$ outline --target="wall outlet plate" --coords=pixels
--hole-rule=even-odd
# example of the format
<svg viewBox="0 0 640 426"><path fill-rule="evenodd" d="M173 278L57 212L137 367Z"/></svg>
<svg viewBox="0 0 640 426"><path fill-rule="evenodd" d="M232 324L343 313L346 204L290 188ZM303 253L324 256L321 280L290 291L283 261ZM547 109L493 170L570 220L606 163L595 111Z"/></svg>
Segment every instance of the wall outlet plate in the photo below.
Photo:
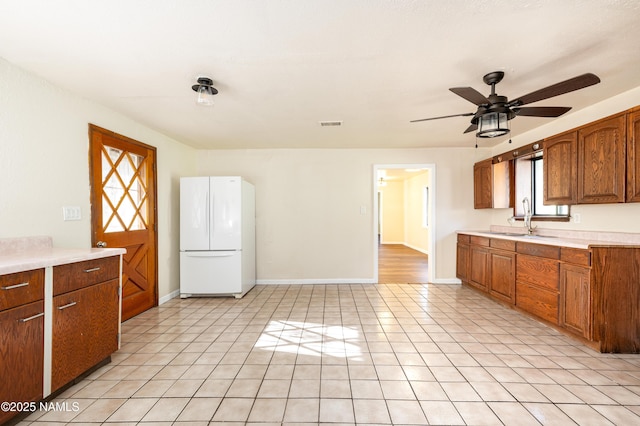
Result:
<svg viewBox="0 0 640 426"><path fill-rule="evenodd" d="M66 221L77 221L82 219L81 211L81 207L79 206L64 206L63 209L63 220Z"/></svg>

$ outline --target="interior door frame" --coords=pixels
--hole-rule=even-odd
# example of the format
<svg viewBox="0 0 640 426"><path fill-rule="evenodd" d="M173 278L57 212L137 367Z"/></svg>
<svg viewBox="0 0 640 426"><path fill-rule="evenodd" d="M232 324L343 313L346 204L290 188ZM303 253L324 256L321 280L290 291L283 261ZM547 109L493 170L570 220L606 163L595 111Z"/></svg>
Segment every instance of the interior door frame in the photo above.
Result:
<svg viewBox="0 0 640 426"><path fill-rule="evenodd" d="M152 175L153 181L153 205L148 206L151 211L149 213L153 218L153 233L154 231L153 245L155 260L153 291L154 306L158 306L159 302L158 251L158 229L157 225L158 221L157 174L157 148L93 124L89 123L88 127L89 143L89 167L90 189L91 213L91 246L95 248L98 241L96 232L97 226L101 226L97 221L97 203L101 203L103 200L95 200L95 191L93 187L93 179L94 173L92 155L93 157L93 150L92 133L95 132L105 134L115 139L118 139L126 143L135 145L148 150L153 151L154 158ZM122 295L124 288L124 281L120 290Z"/></svg>
<svg viewBox="0 0 640 426"><path fill-rule="evenodd" d="M372 235L374 243L373 250L374 283L378 283L379 274L378 237L379 198L377 194L378 192L378 171L386 169L412 169L419 168L428 170L430 182L429 187L428 216L430 220L427 247L428 245L428 263L427 274L429 283L435 283L436 259L435 241L436 221L436 165L432 163L410 164L374 164L372 182L374 198L373 231Z"/></svg>

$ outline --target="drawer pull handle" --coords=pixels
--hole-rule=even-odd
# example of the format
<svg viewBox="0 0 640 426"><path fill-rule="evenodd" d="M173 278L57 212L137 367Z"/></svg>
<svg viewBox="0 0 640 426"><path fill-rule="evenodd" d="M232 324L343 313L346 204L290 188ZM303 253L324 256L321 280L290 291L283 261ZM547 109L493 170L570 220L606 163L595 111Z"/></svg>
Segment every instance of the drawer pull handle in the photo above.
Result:
<svg viewBox="0 0 640 426"><path fill-rule="evenodd" d="M74 301L74 302L69 303L65 305L57 307L58 310L63 310L67 308L71 307L77 304L78 303Z"/></svg>
<svg viewBox="0 0 640 426"><path fill-rule="evenodd" d="M25 287L29 285L29 282L26 282L22 283L13 285L0 287L3 290L10 290L18 288Z"/></svg>
<svg viewBox="0 0 640 426"><path fill-rule="evenodd" d="M44 312L37 314L27 318L20 319L18 320L19 322L24 323L40 317L44 316Z"/></svg>
<svg viewBox="0 0 640 426"><path fill-rule="evenodd" d="M99 267L93 267L95 268L85 269L84 272L87 273L98 271L102 268Z"/></svg>

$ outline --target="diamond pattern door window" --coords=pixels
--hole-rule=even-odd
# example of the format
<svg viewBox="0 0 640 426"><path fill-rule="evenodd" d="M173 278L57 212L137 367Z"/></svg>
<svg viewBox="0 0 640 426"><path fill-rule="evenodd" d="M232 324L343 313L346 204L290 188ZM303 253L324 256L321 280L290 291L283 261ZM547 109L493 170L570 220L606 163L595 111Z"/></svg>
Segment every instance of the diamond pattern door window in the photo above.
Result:
<svg viewBox="0 0 640 426"><path fill-rule="evenodd" d="M102 225L105 233L147 229L148 219L146 158L140 155L104 145L102 153L102 183L103 189L102 206L103 210L102 217Z"/></svg>

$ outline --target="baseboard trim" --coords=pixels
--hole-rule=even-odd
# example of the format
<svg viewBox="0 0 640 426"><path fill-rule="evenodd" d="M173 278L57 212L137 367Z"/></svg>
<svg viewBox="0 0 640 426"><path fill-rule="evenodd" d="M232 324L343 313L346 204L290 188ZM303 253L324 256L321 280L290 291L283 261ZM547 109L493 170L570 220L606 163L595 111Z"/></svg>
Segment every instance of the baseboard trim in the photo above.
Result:
<svg viewBox="0 0 640 426"><path fill-rule="evenodd" d="M441 279L435 279L433 280L433 284L460 284L462 283L460 279L454 278L445 278Z"/></svg>
<svg viewBox="0 0 640 426"><path fill-rule="evenodd" d="M404 243L405 246L414 250L422 253L426 255L429 255L428 250L426 250L422 248L415 246L414 246L410 244Z"/></svg>
<svg viewBox="0 0 640 426"><path fill-rule="evenodd" d="M377 282L372 279L355 279L350 279L260 279L256 281L256 284L263 285L291 285L300 284L304 285L323 284L374 284Z"/></svg>
<svg viewBox="0 0 640 426"><path fill-rule="evenodd" d="M180 294L180 290L178 289L164 296L159 299L158 304L161 305L165 303L174 298L178 297Z"/></svg>

